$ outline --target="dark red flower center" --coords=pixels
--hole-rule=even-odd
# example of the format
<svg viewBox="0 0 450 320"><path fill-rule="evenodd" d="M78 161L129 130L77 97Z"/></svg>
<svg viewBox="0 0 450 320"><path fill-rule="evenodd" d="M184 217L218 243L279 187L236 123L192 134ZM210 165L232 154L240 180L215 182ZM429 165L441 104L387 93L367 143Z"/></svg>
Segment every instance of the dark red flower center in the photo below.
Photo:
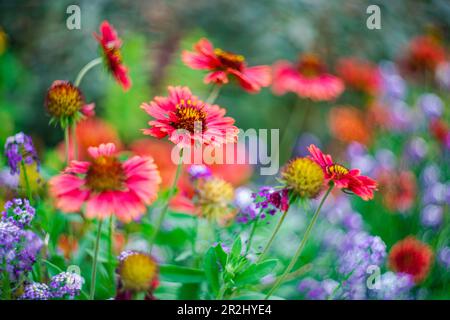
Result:
<svg viewBox="0 0 450 320"><path fill-rule="evenodd" d="M228 51L225 51L219 48L214 49L214 53L223 65L224 67L238 70L242 70L244 63L245 59L243 55L239 55Z"/></svg>
<svg viewBox="0 0 450 320"><path fill-rule="evenodd" d="M206 118L207 114L203 109L203 103L197 101L187 100L187 101L182 99L179 104L176 105L176 109L175 114L177 118L177 122L172 123L173 126L178 129L183 129L188 131L192 133L197 132L204 132L206 129Z"/></svg>
<svg viewBox="0 0 450 320"><path fill-rule="evenodd" d="M112 157L100 156L93 161L87 173L86 180L86 184L88 188L95 191L102 192L104 191L119 190L123 189L123 184L125 179L125 175L122 166L120 162L116 157Z"/></svg>
<svg viewBox="0 0 450 320"><path fill-rule="evenodd" d="M301 56L298 63L298 69L301 74L306 77L314 77L318 75L319 75L325 71L325 68L321 61L317 56L311 54L308 54Z"/></svg>

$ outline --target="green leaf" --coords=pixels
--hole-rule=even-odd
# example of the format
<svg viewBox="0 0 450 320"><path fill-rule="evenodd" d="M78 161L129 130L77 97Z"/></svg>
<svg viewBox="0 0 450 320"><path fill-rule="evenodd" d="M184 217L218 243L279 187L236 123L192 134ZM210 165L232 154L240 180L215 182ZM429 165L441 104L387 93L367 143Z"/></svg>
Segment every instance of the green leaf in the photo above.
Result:
<svg viewBox="0 0 450 320"><path fill-rule="evenodd" d="M214 295L218 295L217 294L220 289L220 280L219 275L218 260L215 252L215 248L211 247L205 254L204 263L205 275L209 285Z"/></svg>
<svg viewBox="0 0 450 320"><path fill-rule="evenodd" d="M168 282L189 283L199 283L205 280L205 274L203 270L173 265L160 265L159 269L160 271L161 279Z"/></svg>
<svg viewBox="0 0 450 320"><path fill-rule="evenodd" d="M230 255L233 260L237 260L240 256L242 251L242 244L241 239L242 238L238 237L233 244L230 254Z"/></svg>
<svg viewBox="0 0 450 320"><path fill-rule="evenodd" d="M258 292L247 292L233 298L233 300L261 300L265 299L266 294ZM276 296L272 295L269 299L270 300L284 300L286 299Z"/></svg>
<svg viewBox="0 0 450 320"><path fill-rule="evenodd" d="M263 262L258 264L254 264L249 267L244 271L236 276L234 280L235 280L236 285L245 285L259 283L262 277L266 276L268 274L273 271L277 264L277 260L273 259L271 260L267 260Z"/></svg>
<svg viewBox="0 0 450 320"><path fill-rule="evenodd" d="M225 251L223 249L220 242L214 248L216 256L218 260L222 267L223 268L225 268L227 260L227 255Z"/></svg>

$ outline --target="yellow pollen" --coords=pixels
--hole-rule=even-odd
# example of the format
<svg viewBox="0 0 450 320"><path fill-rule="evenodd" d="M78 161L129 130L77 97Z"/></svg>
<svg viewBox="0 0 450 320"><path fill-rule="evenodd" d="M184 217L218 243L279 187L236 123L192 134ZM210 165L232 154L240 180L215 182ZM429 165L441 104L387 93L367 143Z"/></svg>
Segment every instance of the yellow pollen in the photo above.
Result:
<svg viewBox="0 0 450 320"><path fill-rule="evenodd" d="M150 289L157 275L157 265L151 256L143 253L136 252L131 254L124 259L121 263L119 267L119 273L123 286L125 290L130 290L135 292L139 292L146 291Z"/></svg>
<svg viewBox="0 0 450 320"><path fill-rule="evenodd" d="M312 54L306 54L301 57L300 58L298 66L298 69L301 74L307 77L313 77L318 75L324 71L324 67L322 63L318 57Z"/></svg>
<svg viewBox="0 0 450 320"><path fill-rule="evenodd" d="M349 173L349 170L345 167L339 164L334 164L326 167L326 172L331 175L333 175L337 178L340 178L345 175Z"/></svg>
<svg viewBox="0 0 450 320"><path fill-rule="evenodd" d="M209 219L214 219L220 222L223 222L233 215L233 210L229 209L234 197L234 189L231 184L219 178L211 178L200 182L197 188L198 202L201 212L201 214Z"/></svg>
<svg viewBox="0 0 450 320"><path fill-rule="evenodd" d="M214 49L214 53L225 66L231 68L240 70L243 66L243 63L245 60L244 56L242 55L235 54L231 52L225 51L219 48Z"/></svg>
<svg viewBox="0 0 450 320"><path fill-rule="evenodd" d="M198 105L197 101L185 100L181 99L179 104L176 105L176 109L175 114L179 120L175 123L171 124L178 129L183 129L188 131L194 133L197 128L201 123L201 132L204 132L206 129L206 118L207 114L203 109L203 105L199 106Z"/></svg>
<svg viewBox="0 0 450 320"><path fill-rule="evenodd" d="M106 191L119 190L123 188L125 177L122 166L118 159L114 157L106 157L102 156L95 159L92 163L87 173L86 178L86 185L89 189L100 192Z"/></svg>
<svg viewBox="0 0 450 320"><path fill-rule="evenodd" d="M59 81L59 82L51 86L47 93L46 100L45 104L49 114L53 117L58 118L68 118L76 115L77 112L81 109L84 104L84 98L81 92L78 88L74 86L70 83L65 81Z"/></svg>
<svg viewBox="0 0 450 320"><path fill-rule="evenodd" d="M317 196L323 188L325 177L322 168L315 162L307 158L296 158L288 163L282 171L282 178L288 187L292 189L296 194L303 198L313 198Z"/></svg>

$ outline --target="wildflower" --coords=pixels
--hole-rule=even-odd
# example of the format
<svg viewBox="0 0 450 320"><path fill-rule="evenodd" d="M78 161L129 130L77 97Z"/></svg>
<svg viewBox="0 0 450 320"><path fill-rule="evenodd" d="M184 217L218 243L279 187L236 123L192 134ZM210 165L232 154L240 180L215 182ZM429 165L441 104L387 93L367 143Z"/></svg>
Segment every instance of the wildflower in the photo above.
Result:
<svg viewBox="0 0 450 320"><path fill-rule="evenodd" d="M49 287L51 291L54 298L68 298L73 299L74 297L79 295L83 284L84 280L81 276L76 273L72 272L63 272L56 275L51 278Z"/></svg>
<svg viewBox="0 0 450 320"><path fill-rule="evenodd" d="M427 276L430 270L433 258L433 253L430 247L424 243L411 236L410 236L396 243L391 249L389 256L389 266L395 271L409 274L413 277L415 282L418 283L424 280Z"/></svg>
<svg viewBox="0 0 450 320"><path fill-rule="evenodd" d="M84 116L86 112L91 113L92 105L86 105L84 96L78 87L74 86L70 81L55 80L47 91L45 102L45 106L48 113L51 117L50 123L58 122L63 129L76 122Z"/></svg>
<svg viewBox="0 0 450 320"><path fill-rule="evenodd" d="M12 175L20 174L20 167L22 162L27 165L30 165L34 163L39 164L39 161L37 153L32 141L31 137L21 132L13 136L7 137L5 145L5 155L7 159L9 168Z"/></svg>
<svg viewBox="0 0 450 320"><path fill-rule="evenodd" d="M100 26L100 34L94 33L94 36L100 44L103 52L104 62L109 71L113 76L119 85L126 91L130 89L131 85L131 81L128 75L128 69L123 65L121 52L120 49L122 45L122 41L118 36L116 30L105 20Z"/></svg>
<svg viewBox="0 0 450 320"><path fill-rule="evenodd" d="M414 287L414 282L412 278L409 274L389 272L390 271L381 275L380 279L379 288L378 290L371 290L377 299L386 300L404 300L410 298L410 290Z"/></svg>
<svg viewBox="0 0 450 320"><path fill-rule="evenodd" d="M444 215L444 211L442 207L438 205L430 204L429 204L422 209L421 216L421 221L423 225L427 227L431 227L435 228L440 226L443 220Z"/></svg>
<svg viewBox="0 0 450 320"><path fill-rule="evenodd" d="M267 186L262 186L257 193L253 194L253 198L255 199L255 205L256 209L262 210L261 218L265 218L266 213L273 215L279 211L286 212L289 208L289 193L288 189L277 190L271 187Z"/></svg>
<svg viewBox="0 0 450 320"><path fill-rule="evenodd" d="M145 253L139 251L129 250L121 253L119 257L119 265L118 269L119 281L118 295L119 299L128 296L128 293L146 292L147 296L151 296L153 291L158 286L158 267L156 262L153 257Z"/></svg>
<svg viewBox="0 0 450 320"><path fill-rule="evenodd" d="M259 215L259 211L256 206L254 202L253 192L249 188L245 187L240 187L235 190L234 205L238 208L239 212L237 216L236 221L240 223L247 223L255 219Z"/></svg>
<svg viewBox="0 0 450 320"><path fill-rule="evenodd" d="M148 114L156 119L149 122L150 128L143 130L144 134L158 138L162 138L168 135L171 142L182 146L191 146L196 142L207 145L212 144L218 145L229 142L236 142L238 130L233 124L235 120L229 117L224 117L226 111L217 105L210 105L193 96L188 87L169 87L169 97L157 97L148 104L144 102L141 106Z"/></svg>
<svg viewBox="0 0 450 320"><path fill-rule="evenodd" d="M188 170L188 173L191 179L195 181L195 180L208 178L211 177L212 174L209 168L203 165L191 165Z"/></svg>
<svg viewBox="0 0 450 320"><path fill-rule="evenodd" d="M325 67L322 63L319 58L313 55L308 54L300 57L297 67L287 61L278 61L273 67L273 84L272 89L275 94L280 95L290 92L294 92L299 96L305 98L309 98L314 101L327 101L335 99L343 93L344 89L344 84L342 80L337 77L326 72Z"/></svg>
<svg viewBox="0 0 450 320"><path fill-rule="evenodd" d="M52 298L52 296L48 286L46 284L40 283L31 283L24 286L24 292L20 298L20 299L27 300L48 300Z"/></svg>
<svg viewBox="0 0 450 320"><path fill-rule="evenodd" d="M450 130L446 122L441 119L435 119L430 122L430 124L429 129L431 133L443 146L445 148L450 151Z"/></svg>
<svg viewBox="0 0 450 320"><path fill-rule="evenodd" d="M437 67L435 76L437 82L442 89L446 89L449 90L450 88L450 62L446 61L447 62L440 63Z"/></svg>
<svg viewBox="0 0 450 320"><path fill-rule="evenodd" d="M194 52L183 51L182 55L182 59L185 64L191 68L211 71L204 78L204 83L215 83L221 85L229 83L229 76L234 77L239 83L242 88L247 91L253 93L259 92L261 88L269 86L271 82L271 74L270 67L265 65L248 67L244 57L218 48L214 48L212 44L206 39L202 38L194 47Z"/></svg>
<svg viewBox="0 0 450 320"><path fill-rule="evenodd" d="M434 72L439 64L445 61L446 55L444 47L440 44L438 40L430 36L420 36L411 40L404 54L401 58L400 64L405 72L418 75L424 72Z"/></svg>
<svg viewBox="0 0 450 320"><path fill-rule="evenodd" d="M402 99L406 96L407 86L405 81L399 73L398 69L394 63L390 61L385 61L379 64L379 68L381 76L381 88L382 97L387 100L398 99Z"/></svg>
<svg viewBox="0 0 450 320"><path fill-rule="evenodd" d="M406 212L413 206L417 193L417 187L415 177L412 172L406 171L397 172L392 170L382 170L378 173L377 177L380 187L380 191L383 197L383 201L387 208L392 211Z"/></svg>
<svg viewBox="0 0 450 320"><path fill-rule="evenodd" d="M196 190L197 200L197 206L199 210L199 214L210 220L214 220L221 225L226 225L230 219L234 217L236 212L232 207L232 203L234 198L234 189L232 185L226 181L216 177L212 177L214 178L199 180Z"/></svg>
<svg viewBox="0 0 450 320"><path fill-rule="evenodd" d="M324 174L320 166L315 162L308 158L296 158L288 163L283 169L281 174L283 182L285 183L287 188L293 191L297 195L302 198L315 198L323 188L324 182Z"/></svg>
<svg viewBox="0 0 450 320"><path fill-rule="evenodd" d="M337 69L337 73L341 79L345 82L346 85L371 96L375 95L379 92L381 84L381 77L377 66L370 63L370 62L356 58L343 58L338 62Z"/></svg>
<svg viewBox="0 0 450 320"><path fill-rule="evenodd" d="M331 294L335 291L339 284L339 283L334 280L330 279L326 279L322 281L318 281L312 278L305 278L298 285L297 289L300 293L304 293L307 299L312 300L325 300L329 298Z"/></svg>
<svg viewBox="0 0 450 320"><path fill-rule="evenodd" d="M370 122L366 118L363 112L351 106L339 106L331 109L329 115L329 124L332 135L337 139L343 142L349 143L355 141L365 145L370 143L372 136L372 130Z"/></svg>
<svg viewBox="0 0 450 320"><path fill-rule="evenodd" d="M350 191L357 195L366 201L373 198L373 192L378 189L376 182L367 176L360 175L360 170L356 169L348 169L342 165L333 162L331 156L327 154L323 154L321 150L314 145L310 145L308 149L311 155L311 159L315 161L322 169L324 173L326 181L333 181L337 187L346 191Z"/></svg>
<svg viewBox="0 0 450 320"><path fill-rule="evenodd" d="M128 222L139 217L145 212L146 206L155 201L161 179L153 159L135 156L121 163L115 154L115 146L112 142L95 147L90 147L88 151L91 157L91 161L72 161L63 173L51 179L50 184L50 192L56 200L56 207L64 212L78 212L86 202L86 217L91 218L96 217L102 219L114 214L123 222Z"/></svg>
<svg viewBox="0 0 450 320"><path fill-rule="evenodd" d="M446 246L447 247L442 247L438 252L438 260L441 265L448 270L450 270L450 247Z"/></svg>
<svg viewBox="0 0 450 320"><path fill-rule="evenodd" d="M35 210L29 203L28 199L16 198L10 201L7 201L4 207L5 210L1 213L1 220L10 222L16 225L20 228L24 228L25 226L29 226L35 214Z"/></svg>
<svg viewBox="0 0 450 320"><path fill-rule="evenodd" d="M440 97L436 95L431 93L427 93L420 96L418 100L418 104L424 115L429 119L434 119L438 118L442 115L444 107L443 103Z"/></svg>

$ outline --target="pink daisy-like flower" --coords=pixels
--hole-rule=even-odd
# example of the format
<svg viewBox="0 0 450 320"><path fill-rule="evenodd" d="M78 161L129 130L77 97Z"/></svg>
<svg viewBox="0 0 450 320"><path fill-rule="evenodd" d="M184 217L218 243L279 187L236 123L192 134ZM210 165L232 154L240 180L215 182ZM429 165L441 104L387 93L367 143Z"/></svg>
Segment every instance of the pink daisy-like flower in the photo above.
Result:
<svg viewBox="0 0 450 320"><path fill-rule="evenodd" d="M204 77L205 83L215 83L221 85L229 82L228 76L232 76L237 79L241 87L248 92L255 93L260 91L261 87L266 87L270 85L271 81L271 70L270 66L264 65L249 67L246 64L244 56L232 53L218 48L214 48L209 40L202 38L194 46L194 52L187 51L183 51L182 55L182 59L185 64L191 68L195 69L212 71Z"/></svg>
<svg viewBox="0 0 450 320"><path fill-rule="evenodd" d="M335 99L343 93L345 87L343 81L339 78L326 72L323 64L316 56L308 54L300 57L297 66L287 61L278 61L273 67L273 82L272 89L275 94L280 95L290 92L295 92L298 96L316 101L327 101Z"/></svg>
<svg viewBox="0 0 450 320"><path fill-rule="evenodd" d="M95 33L94 32L94 36L100 44L102 48L104 56L105 63L108 69L116 80L122 87L126 92L131 86L131 81L128 75L128 70L123 64L120 49L122 45L122 41L118 36L116 30L105 20L100 27L100 35Z"/></svg>
<svg viewBox="0 0 450 320"><path fill-rule="evenodd" d="M161 178L152 158L135 156L121 163L115 155L115 146L112 142L87 149L92 161L72 161L63 173L50 180L50 192L56 200L56 207L64 212L78 212L85 203L86 205L86 217L103 219L114 214L123 222L129 222L138 218L145 213L146 207L156 199Z"/></svg>
<svg viewBox="0 0 450 320"><path fill-rule="evenodd" d="M323 154L321 150L314 145L311 145L307 148L311 155L311 159L321 166L327 181L333 181L336 186L341 189L352 192L367 201L373 198L373 192L377 190L377 185L376 181L366 176L360 175L360 170L356 169L348 169L340 164L334 163L332 157L327 154Z"/></svg>
<svg viewBox="0 0 450 320"><path fill-rule="evenodd" d="M207 145L213 144L218 145L230 142L236 142L238 130L234 125L234 119L230 117L224 117L226 111L217 105L212 105L205 103L192 94L189 88L179 86L168 88L169 93L168 97L156 97L149 103L143 103L140 107L156 120L147 122L151 128L142 130L144 134L153 136L157 138L161 138L168 136L170 141L181 146L192 146L196 142Z"/></svg>

